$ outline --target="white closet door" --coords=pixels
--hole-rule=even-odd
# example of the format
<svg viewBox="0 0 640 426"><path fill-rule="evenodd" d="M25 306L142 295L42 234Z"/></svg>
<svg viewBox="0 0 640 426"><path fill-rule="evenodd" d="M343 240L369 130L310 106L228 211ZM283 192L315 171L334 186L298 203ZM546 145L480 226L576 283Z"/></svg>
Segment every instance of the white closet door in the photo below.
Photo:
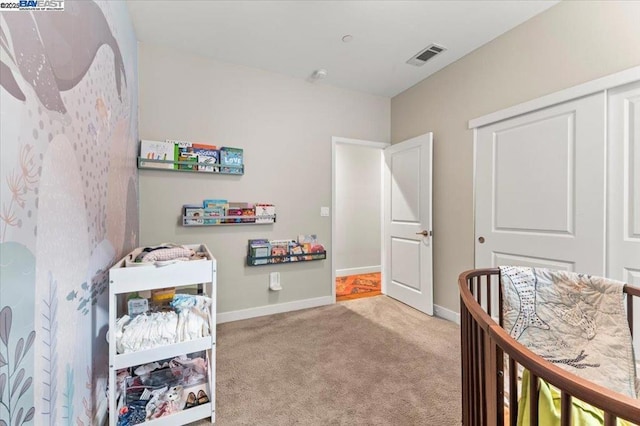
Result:
<svg viewBox="0 0 640 426"><path fill-rule="evenodd" d="M626 282L640 287L640 81L614 89L609 92L609 174L608 247L607 276Z"/></svg>
<svg viewBox="0 0 640 426"><path fill-rule="evenodd" d="M478 128L476 138L476 244L476 267L486 267L510 264L553 268L597 275L604 275L605 217L605 93L595 94Z"/></svg>

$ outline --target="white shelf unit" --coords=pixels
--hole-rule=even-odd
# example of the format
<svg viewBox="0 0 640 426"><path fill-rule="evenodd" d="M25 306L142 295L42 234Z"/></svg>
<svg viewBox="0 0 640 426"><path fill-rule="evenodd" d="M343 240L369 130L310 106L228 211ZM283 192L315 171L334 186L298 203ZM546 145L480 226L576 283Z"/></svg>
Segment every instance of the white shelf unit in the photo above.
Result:
<svg viewBox="0 0 640 426"><path fill-rule="evenodd" d="M116 378L117 370L200 351L206 351L208 366L208 394L210 402L153 420L141 424L153 426L185 424L208 417L215 423L215 370L216 318L216 260L204 244L185 245L197 252L205 253L205 259L180 262L162 266L149 265L145 266L125 267L126 256L110 269L109 276L109 426L116 426L118 417ZM212 299L210 310L210 335L202 338L130 353L120 354L116 352L115 326L118 315L119 297L126 297L128 293L171 287L191 286L192 285L201 285L204 294Z"/></svg>

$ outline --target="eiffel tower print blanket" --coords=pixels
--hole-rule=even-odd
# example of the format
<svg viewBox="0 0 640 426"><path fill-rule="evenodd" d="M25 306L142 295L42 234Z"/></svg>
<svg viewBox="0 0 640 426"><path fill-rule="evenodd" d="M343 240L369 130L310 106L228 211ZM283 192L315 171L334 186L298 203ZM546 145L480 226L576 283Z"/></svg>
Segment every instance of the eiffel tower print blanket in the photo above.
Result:
<svg viewBox="0 0 640 426"><path fill-rule="evenodd" d="M500 266L500 271L503 300L503 327L515 339L543 358L579 376L620 393L636 398L636 370L631 337L624 308L623 283L609 279L570 272L528 267Z"/></svg>

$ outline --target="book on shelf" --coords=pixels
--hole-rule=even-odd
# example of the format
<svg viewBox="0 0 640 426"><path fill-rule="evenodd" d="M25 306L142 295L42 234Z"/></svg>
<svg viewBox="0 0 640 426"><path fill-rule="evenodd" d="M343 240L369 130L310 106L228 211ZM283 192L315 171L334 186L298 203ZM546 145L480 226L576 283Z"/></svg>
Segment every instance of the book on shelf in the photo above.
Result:
<svg viewBox="0 0 640 426"><path fill-rule="evenodd" d="M254 209L255 207L255 223L275 223L275 206L271 204L263 203L256 203Z"/></svg>
<svg viewBox="0 0 640 426"><path fill-rule="evenodd" d="M290 240L271 240L269 241L271 248L271 256L276 256L271 259L271 263L282 263L290 261L288 255L289 253L289 246Z"/></svg>
<svg viewBox="0 0 640 426"><path fill-rule="evenodd" d="M199 163L207 163L207 165L196 164L198 165L183 164L177 165L177 169L182 169L195 170L209 172L219 172L219 167L215 165L219 163L219 153L217 146L210 144L179 140L168 139L164 142L174 145L174 156L177 161L185 161Z"/></svg>
<svg viewBox="0 0 640 426"><path fill-rule="evenodd" d="M220 158L221 172L233 174L243 174L243 149L240 148L222 147L220 149Z"/></svg>
<svg viewBox="0 0 640 426"><path fill-rule="evenodd" d="M307 257L305 256L298 256L303 254L303 249L301 244L297 242L292 240L289 245L290 261L293 262L303 260Z"/></svg>
<svg viewBox="0 0 640 426"><path fill-rule="evenodd" d="M303 253L309 255L304 256L304 260L322 259L325 258L324 250L324 246L318 243L316 234L299 234L298 237L298 242L300 245Z"/></svg>
<svg viewBox="0 0 640 426"><path fill-rule="evenodd" d="M218 166L219 162L219 151L215 145L210 145L198 143L194 143L192 146L192 152L196 155L198 159L198 163L206 163L206 165L200 164L198 166L198 171L211 172L219 172L220 170Z"/></svg>
<svg viewBox="0 0 640 426"><path fill-rule="evenodd" d="M145 140L141 140L140 153L141 160L140 165L149 168L172 169L176 166L171 163L145 162L144 159L157 160L172 161L176 161L174 145L170 143L158 141Z"/></svg>
<svg viewBox="0 0 640 426"><path fill-rule="evenodd" d="M265 258L263 259L253 259L251 265L259 265L268 264L269 260L268 258L271 254L271 247L268 239L249 239L249 256L253 258Z"/></svg>

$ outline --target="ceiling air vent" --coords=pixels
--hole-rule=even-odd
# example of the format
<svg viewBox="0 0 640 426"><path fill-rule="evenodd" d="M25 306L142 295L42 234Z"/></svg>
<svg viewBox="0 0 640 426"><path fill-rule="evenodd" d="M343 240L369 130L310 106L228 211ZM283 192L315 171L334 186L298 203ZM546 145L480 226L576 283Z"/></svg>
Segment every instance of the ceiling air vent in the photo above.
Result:
<svg viewBox="0 0 640 426"><path fill-rule="evenodd" d="M430 59L446 50L444 47L433 44L430 45L408 60L407 63L413 65L417 66L421 66Z"/></svg>

